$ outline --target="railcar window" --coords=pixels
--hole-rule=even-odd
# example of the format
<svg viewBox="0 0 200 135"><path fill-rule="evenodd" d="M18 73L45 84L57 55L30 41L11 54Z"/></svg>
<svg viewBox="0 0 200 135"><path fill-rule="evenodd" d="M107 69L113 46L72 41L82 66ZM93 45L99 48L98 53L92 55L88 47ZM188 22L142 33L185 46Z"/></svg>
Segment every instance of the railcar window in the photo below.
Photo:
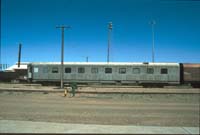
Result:
<svg viewBox="0 0 200 135"><path fill-rule="evenodd" d="M120 68L119 71L120 74L125 74L126 72L126 68Z"/></svg>
<svg viewBox="0 0 200 135"><path fill-rule="evenodd" d="M48 73L48 67L44 67L43 69L43 73Z"/></svg>
<svg viewBox="0 0 200 135"><path fill-rule="evenodd" d="M34 73L38 73L38 67L34 67Z"/></svg>
<svg viewBox="0 0 200 135"><path fill-rule="evenodd" d="M71 68L65 68L65 73L71 73Z"/></svg>
<svg viewBox="0 0 200 135"><path fill-rule="evenodd" d="M58 67L53 67L52 69L52 73L58 73Z"/></svg>
<svg viewBox="0 0 200 135"><path fill-rule="evenodd" d="M152 68L147 68L147 73L149 74L153 74L154 73L154 69Z"/></svg>
<svg viewBox="0 0 200 135"><path fill-rule="evenodd" d="M98 73L98 68L91 68L91 73Z"/></svg>
<svg viewBox="0 0 200 135"><path fill-rule="evenodd" d="M79 68L78 69L78 73L85 73L85 68L81 68L83 67Z"/></svg>
<svg viewBox="0 0 200 135"><path fill-rule="evenodd" d="M138 68L133 68L133 74L140 74L140 69Z"/></svg>
<svg viewBox="0 0 200 135"><path fill-rule="evenodd" d="M168 69L166 68L162 68L161 70L161 74L168 74Z"/></svg>
<svg viewBox="0 0 200 135"><path fill-rule="evenodd" d="M105 73L112 73L112 68L105 68Z"/></svg>

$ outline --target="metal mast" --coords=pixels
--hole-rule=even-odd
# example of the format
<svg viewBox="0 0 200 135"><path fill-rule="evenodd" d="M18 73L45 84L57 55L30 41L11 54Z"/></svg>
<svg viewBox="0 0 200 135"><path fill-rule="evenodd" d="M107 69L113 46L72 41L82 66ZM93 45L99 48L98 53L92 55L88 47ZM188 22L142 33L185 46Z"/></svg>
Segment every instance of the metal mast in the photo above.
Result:
<svg viewBox="0 0 200 135"><path fill-rule="evenodd" d="M112 26L112 22L109 22L108 27L108 42L107 55L107 61L109 64L110 60L110 48L111 36Z"/></svg>
<svg viewBox="0 0 200 135"><path fill-rule="evenodd" d="M88 62L88 57L89 59L88 55L86 58L86 62Z"/></svg>
<svg viewBox="0 0 200 135"><path fill-rule="evenodd" d="M64 30L67 28L72 28L70 26L66 26L62 25L63 26L57 26L56 28L62 29L61 30L61 36L62 34L61 39L62 40L61 47L61 63L60 76L61 85L60 86L62 90L63 88L63 68L64 54Z"/></svg>
<svg viewBox="0 0 200 135"><path fill-rule="evenodd" d="M155 60L155 51L154 48L155 50L154 45L154 25L156 24L155 20L153 20L150 22L152 29L152 61L154 64Z"/></svg>
<svg viewBox="0 0 200 135"><path fill-rule="evenodd" d="M21 50L22 44L20 42L19 46L18 55L18 69L20 67L21 57Z"/></svg>
<svg viewBox="0 0 200 135"><path fill-rule="evenodd" d="M1 59L1 54L2 56L1 51L1 42L0 44L0 72L2 70L2 66L3 66Z"/></svg>

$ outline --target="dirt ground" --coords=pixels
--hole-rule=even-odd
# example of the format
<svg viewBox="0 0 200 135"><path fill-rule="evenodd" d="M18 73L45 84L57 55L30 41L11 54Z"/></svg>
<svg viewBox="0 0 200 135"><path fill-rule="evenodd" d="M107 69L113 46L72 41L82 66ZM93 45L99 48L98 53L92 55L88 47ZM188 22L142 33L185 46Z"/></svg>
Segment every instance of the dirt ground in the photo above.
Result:
<svg viewBox="0 0 200 135"><path fill-rule="evenodd" d="M0 91L0 120L17 120L40 121L49 122L72 123L97 124L128 125L136 125L159 126L178 126L199 127L199 118L200 110L199 106L200 94L77 94L74 98L68 96L64 98L62 93L23 92L6 92Z"/></svg>

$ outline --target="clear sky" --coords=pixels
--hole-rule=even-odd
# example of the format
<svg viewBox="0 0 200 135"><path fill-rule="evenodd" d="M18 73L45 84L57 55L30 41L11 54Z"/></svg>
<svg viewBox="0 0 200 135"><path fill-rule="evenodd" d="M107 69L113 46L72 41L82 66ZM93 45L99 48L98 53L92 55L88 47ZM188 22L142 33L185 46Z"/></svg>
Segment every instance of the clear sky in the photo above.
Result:
<svg viewBox="0 0 200 135"><path fill-rule="evenodd" d="M2 63L14 64L17 60L18 52L18 44L22 42L22 61L27 62L41 62L60 61L61 39L61 31L55 28L56 26L61 24L70 25L72 28L65 31L65 61L85 61L85 57L89 55L89 61L95 62L106 61L107 57L108 22L113 22L113 28L111 40L111 61L116 62L152 62L151 54L152 40L151 26L148 22L152 19L156 20L155 31L155 62L189 62L200 63L200 1L196 0L129 0L1 0L1 44L2 50L1 59Z"/></svg>

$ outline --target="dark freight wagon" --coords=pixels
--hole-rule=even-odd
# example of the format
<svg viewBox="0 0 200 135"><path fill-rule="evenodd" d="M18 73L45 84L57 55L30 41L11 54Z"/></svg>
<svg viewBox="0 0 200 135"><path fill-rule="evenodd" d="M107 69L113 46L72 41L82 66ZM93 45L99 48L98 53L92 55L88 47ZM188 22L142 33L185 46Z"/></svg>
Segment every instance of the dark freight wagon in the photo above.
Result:
<svg viewBox="0 0 200 135"><path fill-rule="evenodd" d="M190 84L194 86L200 86L200 64L192 64L188 63L186 64L187 63L183 64L183 79L185 84Z"/></svg>

